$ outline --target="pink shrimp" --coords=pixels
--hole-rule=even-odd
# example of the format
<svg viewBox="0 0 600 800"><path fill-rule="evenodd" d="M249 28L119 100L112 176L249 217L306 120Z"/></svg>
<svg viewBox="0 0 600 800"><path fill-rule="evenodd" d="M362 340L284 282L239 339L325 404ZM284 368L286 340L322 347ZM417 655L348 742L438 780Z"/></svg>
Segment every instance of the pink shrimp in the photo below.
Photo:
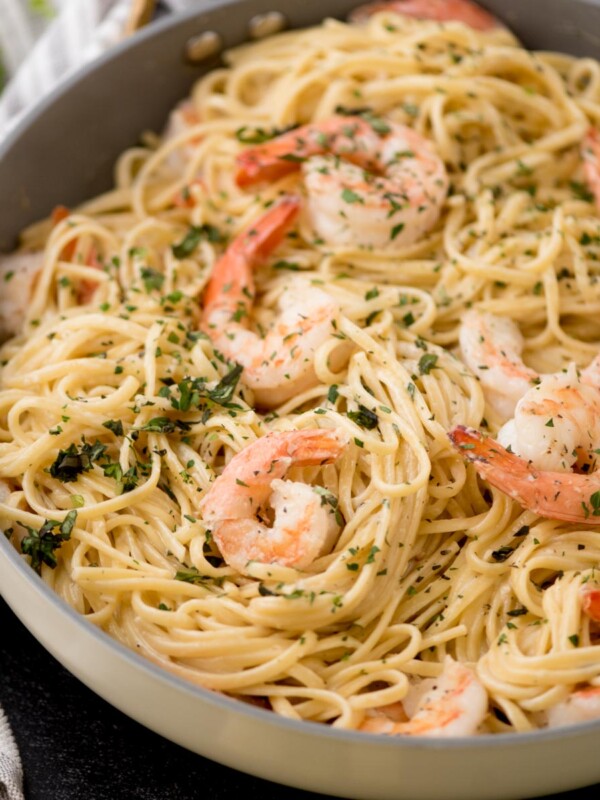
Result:
<svg viewBox="0 0 600 800"><path fill-rule="evenodd" d="M77 297L78 303L84 305L89 303L92 299L99 284L95 281L85 279L80 282L77 291ZM59 205L54 208L52 212L51 219L54 225L58 224L69 217L71 213L69 209L63 205ZM104 267L99 259L96 247L92 245L89 250L85 261L85 265L100 270ZM76 253L78 240L75 238L63 248L61 255L61 260L68 261L72 261Z"/></svg>
<svg viewBox="0 0 600 800"><path fill-rule="evenodd" d="M550 708L547 713L548 721L548 727L552 728L567 725L575 724L598 718L600 717L600 687L594 686L588 686L573 693L565 700Z"/></svg>
<svg viewBox="0 0 600 800"><path fill-rule="evenodd" d="M0 258L0 284L2 288L0 292L0 341L18 334L22 328L26 317L27 309L43 264L43 251L34 252L22 251Z"/></svg>
<svg viewBox="0 0 600 800"><path fill-rule="evenodd" d="M342 453L347 443L340 433L322 429L285 432L273 432L259 439L234 456L199 504L202 515L227 564L243 574L247 572L249 561L302 568L308 566L320 555L330 550L339 531L336 511L337 499L321 487L314 487L308 484L282 480L291 467L318 466L334 462ZM269 504L274 510L274 521L271 528L261 520L261 514Z"/></svg>
<svg viewBox="0 0 600 800"><path fill-rule="evenodd" d="M583 612L595 622L600 622L600 589L584 586L581 591L582 607Z"/></svg>
<svg viewBox="0 0 600 800"><path fill-rule="evenodd" d="M182 136L201 123L201 118L193 104L190 100L183 100L171 112L162 135L163 144L167 143ZM194 155L196 146L202 141L202 136L196 136L189 138L184 136L184 142L178 147L170 152L166 159L167 165L176 173L182 172L188 160Z"/></svg>
<svg viewBox="0 0 600 800"><path fill-rule="evenodd" d="M517 402L531 387L539 377L536 372L525 365L522 360L523 338L518 327L511 319L471 309L462 316L459 337L462 358L465 364L471 369L481 382L486 399L490 406L505 419L513 415Z"/></svg>
<svg viewBox="0 0 600 800"><path fill-rule="evenodd" d="M595 198L596 207L600 210L600 131L594 127L590 127L587 132L583 140L581 147L581 155L583 159L585 178Z"/></svg>
<svg viewBox="0 0 600 800"><path fill-rule="evenodd" d="M35 289L44 261L44 251L19 251L6 256L0 256L0 284L3 288L0 294L0 341L8 337L18 334L22 328L25 321L28 306ZM98 281L85 279L79 281L76 289L77 303L84 305L91 301L98 286ZM92 244L88 251L84 264L99 270L103 268L96 247ZM77 238L73 238L63 249L59 258L64 261L73 261L77 248ZM56 206L51 215L51 221L55 226L70 215L69 210L63 206Z"/></svg>
<svg viewBox="0 0 600 800"><path fill-rule="evenodd" d="M266 212L263 217L236 238L216 264L205 293L201 326L221 352L244 367L243 381L254 390L256 400L260 405L273 407L315 384L314 358L315 350L335 332L332 325L339 308L329 295L301 279L291 282L280 299L281 314L263 339L247 327L254 297L253 267L267 256L280 242L299 209L299 199L288 196Z"/></svg>
<svg viewBox="0 0 600 800"><path fill-rule="evenodd" d="M447 656L441 678L423 681L416 689L418 696L416 711L407 718L397 704L372 710L358 728L363 731L382 734L439 737L454 737L472 735L476 733L487 712L488 704L487 693L471 669ZM405 708L412 699L410 695L402 704Z"/></svg>
<svg viewBox="0 0 600 800"><path fill-rule="evenodd" d="M358 7L350 16L350 21L356 23L362 23L375 14L380 12L387 11L414 18L441 22L458 21L478 31L488 31L499 27L503 27L499 20L479 6L469 0L393 0L386 2L374 2Z"/></svg>
<svg viewBox="0 0 600 800"><path fill-rule="evenodd" d="M458 425L448 434L452 443L466 459L473 463L480 476L525 507L540 516L579 524L600 525L600 472L585 474L538 470L525 460L508 451L492 438L483 436L479 431Z"/></svg>
<svg viewBox="0 0 600 800"><path fill-rule="evenodd" d="M409 128L373 116L337 116L292 130L262 145L247 149L238 156L237 184L242 187L278 179L301 168L308 197L308 212L312 225L321 238L332 244L381 248L401 248L416 241L436 224L445 200L449 183L443 162L435 152L431 143Z"/></svg>

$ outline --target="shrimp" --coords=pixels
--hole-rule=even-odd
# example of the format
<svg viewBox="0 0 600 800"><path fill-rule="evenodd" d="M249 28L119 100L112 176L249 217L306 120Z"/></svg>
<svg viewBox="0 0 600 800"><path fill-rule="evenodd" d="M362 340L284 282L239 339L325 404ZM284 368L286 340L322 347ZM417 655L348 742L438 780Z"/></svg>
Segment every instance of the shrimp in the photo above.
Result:
<svg viewBox="0 0 600 800"><path fill-rule="evenodd" d="M582 607L583 612L595 622L600 622L600 589L590 588L584 586L581 591Z"/></svg>
<svg viewBox="0 0 600 800"><path fill-rule="evenodd" d="M517 455L527 460L540 470L569 471L582 456L591 455L600 442L600 390L583 383L573 364L565 372L545 376L518 401L514 417L501 428L498 435L499 443Z"/></svg>
<svg viewBox="0 0 600 800"><path fill-rule="evenodd" d="M0 341L15 335L19 333L24 323L29 302L34 290L36 281L43 263L43 251L34 252L18 252L0 259L0 324Z"/></svg>
<svg viewBox="0 0 600 800"><path fill-rule="evenodd" d="M290 467L318 466L335 462L348 443L339 432L320 429L283 432L273 432L257 440L233 457L201 501L200 508L204 522L208 525L226 563L244 575L251 561L288 566L304 569L320 555L330 551L339 532L336 511L337 499L325 490L302 483L283 480ZM274 510L274 521L271 528L261 520L261 514L269 504Z"/></svg>
<svg viewBox="0 0 600 800"><path fill-rule="evenodd" d="M552 728L567 725L574 724L600 718L600 687L588 686L573 693L565 700L550 708L547 712L548 727Z"/></svg>
<svg viewBox="0 0 600 800"><path fill-rule="evenodd" d="M163 144L180 137L201 122L200 117L193 104L190 100L184 100L178 104L170 114L162 136ZM178 173L183 171L187 162L194 154L196 145L201 141L201 137L196 137L186 141L185 145L172 151L165 160L171 171Z"/></svg>
<svg viewBox="0 0 600 800"><path fill-rule="evenodd" d="M538 377L535 371L525 366L521 358L523 346L523 338L517 325L509 318L469 309L463 316L459 334L459 342L463 361L480 380L487 402L504 419L511 417L519 399L529 390Z"/></svg>
<svg viewBox="0 0 600 800"><path fill-rule="evenodd" d="M585 178L594 196L597 209L600 210L600 131L594 127L590 127L587 132L582 142L581 149L581 154L583 161Z"/></svg>
<svg viewBox="0 0 600 800"><path fill-rule="evenodd" d="M416 710L407 721L403 721L394 703L392 707L385 707L371 711L358 730L380 734L442 737L449 738L476 734L487 713L488 705L487 693L471 669L455 661L449 655L445 660L443 672L440 678L422 681L416 690L417 697L409 695L402 703L406 711L410 705L414 705Z"/></svg>
<svg viewBox="0 0 600 800"><path fill-rule="evenodd" d="M41 249L37 251L19 251L0 258L0 328L0 341L20 333L25 321L27 309L35 288L37 280L43 265L44 253ZM77 302L85 305L90 302L98 285L97 281L81 280L77 289ZM56 226L70 215L69 210L63 206L56 206L51 215L51 223ZM98 257L97 249L92 245L87 254L86 265L101 270L103 266ZM65 261L73 260L77 247L77 239L73 239L62 250L60 258Z"/></svg>
<svg viewBox="0 0 600 800"><path fill-rule="evenodd" d="M359 7L350 14L350 21L356 23L362 23L376 13L387 11L414 18L441 22L458 21L478 31L488 31L499 27L503 27L499 20L479 6L469 0L392 0L387 2L373 2Z"/></svg>
<svg viewBox="0 0 600 800"><path fill-rule="evenodd" d="M177 105L170 114L163 135L163 141L173 139L186 132L196 125L200 123L201 119L193 104L190 100L184 100Z"/></svg>
<svg viewBox="0 0 600 800"><path fill-rule="evenodd" d="M244 381L254 391L257 404L272 408L315 384L314 353L334 332L332 325L339 310L337 305L329 295L299 278L287 287L280 300L280 315L264 339L246 327L254 298L252 267L266 257L280 242L287 228L298 212L299 202L297 198L287 197L268 210L261 219L237 237L216 264L205 292L201 326L219 351L244 366Z"/></svg>
<svg viewBox="0 0 600 800"><path fill-rule="evenodd" d="M523 459L507 450L491 437L485 437L479 431L458 425L448 435L453 445L469 461L473 463L480 476L528 509L543 517L591 526L600 524L600 472L585 474L539 470Z"/></svg>
<svg viewBox="0 0 600 800"><path fill-rule="evenodd" d="M464 313L459 333L459 342L462 360L478 378L482 385L487 403L505 420L514 416L518 403L532 388L552 376L541 375L524 364L521 356L523 348L523 338L518 327L511 319L473 309ZM580 381L587 386L600 389L600 356L598 356L573 380Z"/></svg>
<svg viewBox="0 0 600 800"><path fill-rule="evenodd" d="M444 164L428 141L410 128L381 119L356 116L337 116L292 130L267 143L244 151L238 158L237 184L242 187L265 181L275 180L301 168L308 197L308 215L317 235L330 244L376 248L403 248L419 239L437 223L448 190L449 182Z"/></svg>

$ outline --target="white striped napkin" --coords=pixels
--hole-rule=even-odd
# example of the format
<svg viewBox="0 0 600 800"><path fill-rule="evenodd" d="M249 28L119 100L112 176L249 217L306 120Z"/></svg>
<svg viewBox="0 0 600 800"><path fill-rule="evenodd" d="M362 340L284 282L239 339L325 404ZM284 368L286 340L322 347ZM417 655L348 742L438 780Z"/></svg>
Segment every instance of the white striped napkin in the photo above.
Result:
<svg viewBox="0 0 600 800"><path fill-rule="evenodd" d="M129 9L130 0L33 0L0 0L0 47L8 74L13 76L0 99L0 137L6 134L27 109L56 86L59 81L73 73L76 69L97 56L121 38Z"/></svg>
<svg viewBox="0 0 600 800"><path fill-rule="evenodd" d="M0 800L24 800L22 788L22 768L19 753L11 729L5 716L0 706Z"/></svg>
<svg viewBox="0 0 600 800"><path fill-rule="evenodd" d="M11 80L0 98L0 138L6 134L28 109L51 90L62 80L109 48L123 37L132 0L0 0L0 54Z"/></svg>

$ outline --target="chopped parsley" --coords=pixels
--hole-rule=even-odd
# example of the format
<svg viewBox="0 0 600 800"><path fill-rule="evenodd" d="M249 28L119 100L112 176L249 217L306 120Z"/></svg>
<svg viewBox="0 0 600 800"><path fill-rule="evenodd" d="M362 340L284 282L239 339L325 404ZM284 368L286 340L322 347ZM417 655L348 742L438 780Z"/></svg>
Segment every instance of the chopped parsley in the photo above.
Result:
<svg viewBox="0 0 600 800"><path fill-rule="evenodd" d="M171 396L171 404L175 409L183 412L198 408L207 401L220 405L225 405L231 402L244 367L236 363L231 370L212 388L206 387L206 379L186 377L176 386L179 391L179 398ZM168 397L170 392L166 386Z"/></svg>
<svg viewBox="0 0 600 800"><path fill-rule="evenodd" d="M341 197L343 201L350 204L359 203L364 204L364 200L361 195L346 187L342 190Z"/></svg>
<svg viewBox="0 0 600 800"><path fill-rule="evenodd" d="M46 520L39 530L26 525L22 525L27 529L29 535L23 538L21 545L21 552L31 557L31 567L40 574L42 562L54 569L57 565L55 552L64 542L69 540L77 518L77 511L73 510L68 512L62 523L55 520Z"/></svg>
<svg viewBox="0 0 600 800"><path fill-rule="evenodd" d="M378 424L379 420L377 414L360 403L357 411L347 411L347 417L361 427L370 430L374 429Z"/></svg>
<svg viewBox="0 0 600 800"><path fill-rule="evenodd" d="M238 129L235 133L236 138L242 143L247 144L262 144L294 129L297 125L292 125L282 128L274 127L268 130L261 127L252 128L249 126L244 126Z"/></svg>
<svg viewBox="0 0 600 800"><path fill-rule="evenodd" d="M571 181L569 184L570 188L573 193L575 197L586 202L593 202L594 198L593 194L585 184L575 181Z"/></svg>
<svg viewBox="0 0 600 800"><path fill-rule="evenodd" d="M123 436L124 431L123 424L121 420L108 420L102 424L103 426L112 432L117 436Z"/></svg>
<svg viewBox="0 0 600 800"><path fill-rule="evenodd" d="M103 456L107 447L97 440L93 445L84 441L82 446L78 448L75 444L71 444L66 450L60 450L57 457L50 468L50 473L52 477L58 479L64 483L76 481L79 475L92 469L94 463Z"/></svg>
<svg viewBox="0 0 600 800"><path fill-rule="evenodd" d="M203 583L210 579L210 576L201 574L195 567L184 567L184 568L176 572L174 578L177 580L188 583L195 584Z"/></svg>
<svg viewBox="0 0 600 800"><path fill-rule="evenodd" d="M432 369L436 366L438 360L438 356L434 354L426 353L419 359L418 365L419 373L422 375L428 375Z"/></svg>
<svg viewBox="0 0 600 800"><path fill-rule="evenodd" d="M206 240L212 243L218 243L223 241L223 236L219 229L209 224L204 224L200 226L190 226L189 230L181 241L171 247L174 256L180 260L189 257L196 249L202 240Z"/></svg>
<svg viewBox="0 0 600 800"><path fill-rule="evenodd" d="M391 228L390 239L393 241L403 230L405 226L405 224L403 223L399 223Z"/></svg>
<svg viewBox="0 0 600 800"><path fill-rule="evenodd" d="M150 294L154 290L160 291L166 277L158 271L150 267L142 267L140 274L145 287L146 293Z"/></svg>
<svg viewBox="0 0 600 800"><path fill-rule="evenodd" d="M505 545L496 550L492 551L491 555L493 559L497 562L503 562L507 560L514 551L512 547Z"/></svg>
<svg viewBox="0 0 600 800"><path fill-rule="evenodd" d="M507 612L507 615L511 617L516 617L524 615L528 613L528 609L525 607L521 607L514 609Z"/></svg>

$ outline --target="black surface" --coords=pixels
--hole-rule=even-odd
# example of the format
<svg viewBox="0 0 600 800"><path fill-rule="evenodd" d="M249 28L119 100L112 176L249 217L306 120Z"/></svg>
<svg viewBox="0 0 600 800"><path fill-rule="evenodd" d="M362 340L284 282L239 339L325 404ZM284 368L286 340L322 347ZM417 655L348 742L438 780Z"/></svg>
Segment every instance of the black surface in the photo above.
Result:
<svg viewBox="0 0 600 800"><path fill-rule="evenodd" d="M26 630L0 599L0 701L11 722L24 764L26 800L193 800L239 800L244 797L265 800L326 800L325 796L284 787L240 773L207 760L167 741L131 720L95 695L57 663ZM556 800L596 800L600 795L600 786L555 796Z"/></svg>

